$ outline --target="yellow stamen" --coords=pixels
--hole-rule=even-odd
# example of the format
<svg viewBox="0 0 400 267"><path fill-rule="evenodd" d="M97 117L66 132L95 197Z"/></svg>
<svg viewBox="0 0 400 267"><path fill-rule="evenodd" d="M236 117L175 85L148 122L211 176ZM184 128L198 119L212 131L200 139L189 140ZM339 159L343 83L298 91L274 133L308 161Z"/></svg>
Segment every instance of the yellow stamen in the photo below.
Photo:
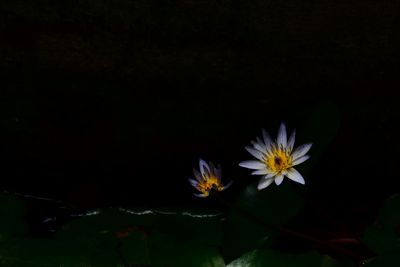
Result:
<svg viewBox="0 0 400 267"><path fill-rule="evenodd" d="M208 196L208 195L211 190L211 189L215 189L219 191L222 191L223 187L220 181L214 176L208 176L210 177L206 177L206 179L202 179L202 180L198 182L197 187L202 193Z"/></svg>
<svg viewBox="0 0 400 267"><path fill-rule="evenodd" d="M267 154L263 162L267 165L268 169L272 170L273 172L280 173L285 170L286 170L291 167L292 167L292 161L293 163L292 156L285 149L281 147L277 147L272 149L271 153Z"/></svg>

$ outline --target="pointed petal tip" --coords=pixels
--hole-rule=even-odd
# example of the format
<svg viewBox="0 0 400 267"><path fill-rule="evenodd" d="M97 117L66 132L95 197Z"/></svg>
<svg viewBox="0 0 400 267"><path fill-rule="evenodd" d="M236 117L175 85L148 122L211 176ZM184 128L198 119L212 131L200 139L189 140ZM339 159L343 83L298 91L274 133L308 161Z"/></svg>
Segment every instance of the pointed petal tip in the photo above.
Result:
<svg viewBox="0 0 400 267"><path fill-rule="evenodd" d="M264 175L271 174L271 171L267 170L269 169L263 168L265 169L256 170L251 173L251 175Z"/></svg>
<svg viewBox="0 0 400 267"><path fill-rule="evenodd" d="M199 166L201 174L203 175L207 172L206 171L210 172L210 168L208 164L205 160L201 159L199 161Z"/></svg>
<svg viewBox="0 0 400 267"><path fill-rule="evenodd" d="M272 177L270 178L264 178L260 179L259 184L258 182L257 188L258 190L262 190L266 188L273 183L274 179Z"/></svg>
<svg viewBox="0 0 400 267"><path fill-rule="evenodd" d="M197 187L198 183L198 182L190 178L188 180L191 185L195 187Z"/></svg>
<svg viewBox="0 0 400 267"><path fill-rule="evenodd" d="M231 181L224 186L223 187L221 191L223 191L230 187L233 183L233 181Z"/></svg>
<svg viewBox="0 0 400 267"><path fill-rule="evenodd" d="M278 186L283 182L284 176L285 175L280 174L282 175L277 176L274 180L276 185Z"/></svg>
<svg viewBox="0 0 400 267"><path fill-rule="evenodd" d="M265 168L265 164L259 161L253 160L246 160L248 161L243 161L239 163L239 166L242 167L250 169L254 169L256 170Z"/></svg>
<svg viewBox="0 0 400 267"><path fill-rule="evenodd" d="M292 166L295 166L300 164L304 162L310 158L310 156L309 155L305 155L305 156L300 157L293 161Z"/></svg>
<svg viewBox="0 0 400 267"><path fill-rule="evenodd" d="M312 143L307 143L299 146L294 150L292 154L293 160L295 160L307 154L310 149L312 145Z"/></svg>
<svg viewBox="0 0 400 267"><path fill-rule="evenodd" d="M292 168L288 171L288 172L286 176L293 181L304 185L305 183L305 181L303 177L296 169Z"/></svg>
<svg viewBox="0 0 400 267"><path fill-rule="evenodd" d="M249 152L251 155L260 160L262 159L264 154L261 151L249 146L246 146L245 148L247 152Z"/></svg>
<svg viewBox="0 0 400 267"><path fill-rule="evenodd" d="M209 195L203 194L198 194L194 193L193 195L196 197L200 198L204 198L208 196Z"/></svg>
<svg viewBox="0 0 400 267"><path fill-rule="evenodd" d="M288 146L287 145L287 136L286 127L285 123L282 122L280 125L278 132L277 141L278 145L282 145L284 147Z"/></svg>

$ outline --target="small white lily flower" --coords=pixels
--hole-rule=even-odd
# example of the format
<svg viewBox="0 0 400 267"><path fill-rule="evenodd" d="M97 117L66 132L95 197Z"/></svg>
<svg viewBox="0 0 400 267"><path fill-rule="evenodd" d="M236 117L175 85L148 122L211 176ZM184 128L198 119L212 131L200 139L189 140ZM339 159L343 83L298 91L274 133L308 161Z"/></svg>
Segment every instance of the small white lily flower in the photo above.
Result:
<svg viewBox="0 0 400 267"><path fill-rule="evenodd" d="M263 128L262 135L262 140L257 137L256 141L252 141L252 146L245 147L246 150L258 160L242 161L239 166L250 169L253 169L252 175L262 175L262 177L258 184L258 190L261 190L267 187L273 182L275 181L276 185L280 185L282 182L285 176L292 180L301 184L305 184L304 177L295 169L293 167L309 159L309 156L305 154L310 150L312 143L304 144L293 150L295 139L295 131L292 132L291 136L287 139L286 127L284 123L281 123L276 141L273 141L267 132Z"/></svg>
<svg viewBox="0 0 400 267"><path fill-rule="evenodd" d="M210 162L208 163L201 159L200 158L199 164L199 168L200 172L193 168L195 179L189 179L190 184L198 190L201 194L194 194L195 196L200 197L208 197L211 190L222 191L229 187L232 183L232 181L227 184L228 185L223 186L221 182L221 171L220 167L216 167Z"/></svg>

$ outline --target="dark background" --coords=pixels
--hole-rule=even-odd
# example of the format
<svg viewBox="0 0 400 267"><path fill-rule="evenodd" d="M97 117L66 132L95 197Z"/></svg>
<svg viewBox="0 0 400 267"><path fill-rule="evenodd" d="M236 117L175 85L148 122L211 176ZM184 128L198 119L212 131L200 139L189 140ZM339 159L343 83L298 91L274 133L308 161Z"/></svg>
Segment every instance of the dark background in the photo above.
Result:
<svg viewBox="0 0 400 267"><path fill-rule="evenodd" d="M300 1L214 1L166 0L158 2L139 0L102 1L98 0L72 1L64 5L57 1L18 1L0 2L0 177L2 190L52 198L82 209L114 205L151 207L172 206L188 207L209 205L209 200L193 199L193 190L187 182L200 157L222 164L225 180L234 179L236 183L227 195L232 198L248 184L258 179L238 167L238 162L252 158L243 148L265 127L274 135L281 121L285 121L290 129L298 128L299 143L312 141L301 132L310 115L322 105L333 105L339 114L340 124L337 134L318 160L318 164L309 175L309 190L319 202L324 203L336 216L346 218L356 224L371 221L382 200L399 190L398 160L399 112L397 90L400 84L398 78L400 40L397 27L399 6L397 1L340 0Z"/></svg>

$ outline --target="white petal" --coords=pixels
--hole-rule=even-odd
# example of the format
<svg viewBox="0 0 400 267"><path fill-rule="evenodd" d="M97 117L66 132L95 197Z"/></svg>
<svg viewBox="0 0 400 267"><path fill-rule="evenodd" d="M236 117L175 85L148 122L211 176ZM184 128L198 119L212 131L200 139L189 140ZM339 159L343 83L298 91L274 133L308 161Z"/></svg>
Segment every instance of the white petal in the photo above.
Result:
<svg viewBox="0 0 400 267"><path fill-rule="evenodd" d="M311 157L307 155L304 156L300 157L293 161L292 165L294 166L300 164L305 161L309 159Z"/></svg>
<svg viewBox="0 0 400 267"><path fill-rule="evenodd" d="M239 166L250 169L254 169L256 170L265 168L265 164L261 163L263 162L252 160L247 160L249 161L244 161L239 163Z"/></svg>
<svg viewBox="0 0 400 267"><path fill-rule="evenodd" d="M270 173L266 175L262 178L267 179L272 178L276 176L276 173Z"/></svg>
<svg viewBox="0 0 400 267"><path fill-rule="evenodd" d="M267 151L265 150L267 150L265 146L258 143L254 141L252 141L253 147L259 151L263 153Z"/></svg>
<svg viewBox="0 0 400 267"><path fill-rule="evenodd" d="M206 197L209 195L203 194L193 194L194 196L202 198Z"/></svg>
<svg viewBox="0 0 400 267"><path fill-rule="evenodd" d="M282 182L284 177L285 176L281 174L277 176L276 176L274 180L275 180L276 185L280 185Z"/></svg>
<svg viewBox="0 0 400 267"><path fill-rule="evenodd" d="M256 142L261 145L261 146L265 148L265 145L262 139L258 137L256 137Z"/></svg>
<svg viewBox="0 0 400 267"><path fill-rule="evenodd" d="M292 180L301 184L305 184L305 181L301 174L296 170L296 169L293 168L289 169L287 174L286 175L288 178Z"/></svg>
<svg viewBox="0 0 400 267"><path fill-rule="evenodd" d="M198 182L192 179L189 179L189 183L193 186L197 188Z"/></svg>
<svg viewBox="0 0 400 267"><path fill-rule="evenodd" d="M223 187L221 191L222 191L228 188L232 185L233 181L230 181L229 183L224 186Z"/></svg>
<svg viewBox="0 0 400 267"><path fill-rule="evenodd" d="M273 178L267 178L269 179L262 178L259 182L257 188L259 190L261 190L269 186L274 180Z"/></svg>
<svg viewBox="0 0 400 267"><path fill-rule="evenodd" d="M189 182L197 191L202 192L198 186L198 182L192 179L189 179Z"/></svg>
<svg viewBox="0 0 400 267"><path fill-rule="evenodd" d="M258 150L248 146L246 146L245 149L252 155L258 159L260 159L260 161L263 157L263 153Z"/></svg>
<svg viewBox="0 0 400 267"><path fill-rule="evenodd" d="M203 178L201 174L195 169L193 169L193 172L195 177L197 181L201 181Z"/></svg>
<svg viewBox="0 0 400 267"><path fill-rule="evenodd" d="M295 149L292 155L294 161L295 160L303 156L309 151L312 145L312 143L308 143L300 146Z"/></svg>
<svg viewBox="0 0 400 267"><path fill-rule="evenodd" d="M282 145L285 148L287 145L287 138L286 127L284 123L281 123L278 133L277 142L278 145Z"/></svg>
<svg viewBox="0 0 400 267"><path fill-rule="evenodd" d="M216 177L220 180L222 176L222 171L220 166L219 166L215 168L215 173Z"/></svg>
<svg viewBox="0 0 400 267"><path fill-rule="evenodd" d="M269 170L265 168L263 169L254 171L250 174L255 175L265 175L273 173Z"/></svg>
<svg viewBox="0 0 400 267"><path fill-rule="evenodd" d="M287 147L289 152L290 153L293 149L295 141L295 138L296 132L294 129L288 141Z"/></svg>
<svg viewBox="0 0 400 267"><path fill-rule="evenodd" d="M264 129L262 129L262 134L264 141L265 144L267 148L269 148L272 142L272 140L270 136L266 130Z"/></svg>
<svg viewBox="0 0 400 267"><path fill-rule="evenodd" d="M205 176L206 175L207 177L210 172L210 168L206 162L204 160L200 159L199 164L200 171L203 176Z"/></svg>
<svg viewBox="0 0 400 267"><path fill-rule="evenodd" d="M209 161L208 163L210 174L215 174L215 167L213 163Z"/></svg>

